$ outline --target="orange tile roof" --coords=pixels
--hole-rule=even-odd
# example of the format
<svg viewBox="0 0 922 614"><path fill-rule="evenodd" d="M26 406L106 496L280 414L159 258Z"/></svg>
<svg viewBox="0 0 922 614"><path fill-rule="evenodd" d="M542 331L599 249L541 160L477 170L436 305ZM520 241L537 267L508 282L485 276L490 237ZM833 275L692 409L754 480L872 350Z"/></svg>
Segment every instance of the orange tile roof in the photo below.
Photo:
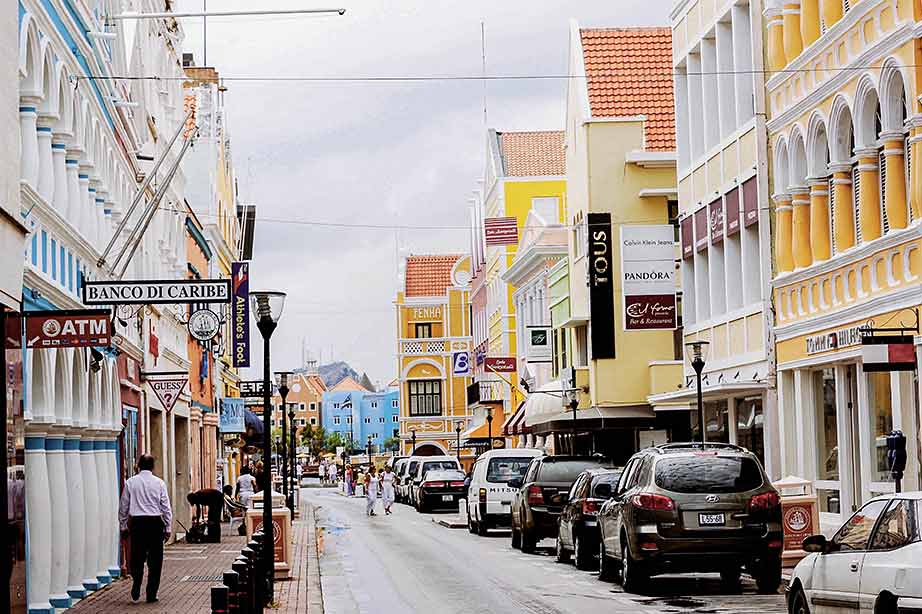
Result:
<svg viewBox="0 0 922 614"><path fill-rule="evenodd" d="M330 389L330 391L369 391L357 381L350 376L345 376Z"/></svg>
<svg viewBox="0 0 922 614"><path fill-rule="evenodd" d="M646 116L645 135L646 151L675 151L675 128L671 29L667 28L612 28L608 29L580 29L591 113L592 117L620 117L640 115Z"/></svg>
<svg viewBox="0 0 922 614"><path fill-rule="evenodd" d="M502 159L504 176L539 176L562 175L566 173L563 131L526 131L522 132L497 132Z"/></svg>
<svg viewBox="0 0 922 614"><path fill-rule="evenodd" d="M442 296L448 288L452 286L451 273L454 266L462 256L458 254L447 254L445 255L422 255L408 256L406 264L406 282L405 293L406 297L423 296Z"/></svg>

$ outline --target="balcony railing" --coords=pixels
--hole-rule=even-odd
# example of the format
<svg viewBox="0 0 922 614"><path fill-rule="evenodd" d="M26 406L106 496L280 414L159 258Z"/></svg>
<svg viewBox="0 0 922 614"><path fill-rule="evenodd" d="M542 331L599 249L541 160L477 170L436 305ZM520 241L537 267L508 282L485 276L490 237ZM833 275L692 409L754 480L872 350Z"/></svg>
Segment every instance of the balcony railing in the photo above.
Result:
<svg viewBox="0 0 922 614"><path fill-rule="evenodd" d="M470 345L468 340L455 338L444 337L440 338L401 339L400 343L400 353L412 355L439 354L451 351L462 351L469 350Z"/></svg>

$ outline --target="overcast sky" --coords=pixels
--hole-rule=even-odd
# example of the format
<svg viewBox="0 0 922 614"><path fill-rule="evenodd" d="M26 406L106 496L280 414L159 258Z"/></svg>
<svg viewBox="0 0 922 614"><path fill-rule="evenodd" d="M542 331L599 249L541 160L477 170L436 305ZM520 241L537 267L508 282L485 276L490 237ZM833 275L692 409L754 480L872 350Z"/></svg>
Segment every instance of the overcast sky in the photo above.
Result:
<svg viewBox="0 0 922 614"><path fill-rule="evenodd" d="M286 311L272 341L272 369L300 367L302 338L317 357L349 361L355 369L385 383L396 377L394 300L397 289L397 250L413 254L464 251L468 245L468 199L483 171L485 142L482 81L435 81L419 83L267 82L234 81L232 77L377 77L481 74L481 21L485 28L487 75L566 75L569 18L575 18L581 26L667 25L671 0L352 0L308 4L295 0L210 0L207 9L224 11L256 8L344 7L346 16L210 18L207 25L207 60L227 81L226 107L241 200L255 202L259 208L250 286L287 291ZM562 80L490 81L487 90L488 125L499 130L563 129L566 83ZM202 20L184 18L185 50L203 62ZM305 222L434 227L438 229L362 229L312 225ZM254 328L252 361L261 367L262 345ZM205 0L180 0L178 10L200 10Z"/></svg>

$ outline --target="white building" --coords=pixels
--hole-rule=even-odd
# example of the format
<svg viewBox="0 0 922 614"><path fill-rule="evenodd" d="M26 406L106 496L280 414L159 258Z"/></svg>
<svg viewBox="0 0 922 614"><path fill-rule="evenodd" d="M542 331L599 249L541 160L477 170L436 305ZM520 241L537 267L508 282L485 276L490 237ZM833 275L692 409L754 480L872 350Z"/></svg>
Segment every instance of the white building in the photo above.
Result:
<svg viewBox="0 0 922 614"><path fill-rule="evenodd" d="M110 277L115 255L141 217L141 206L128 221L104 267L96 265L151 164L141 165L137 153L158 157L183 120L179 48L181 32L174 20L107 21L106 17L123 10L162 11L162 2L107 0L22 0L18 23L19 123L21 148L20 217L29 230L22 293L24 310L80 309L83 280ZM184 402L168 416L156 402L145 402L139 432L122 434L121 374L116 370L113 352L66 349L26 351L23 358L28 586L27 597L29 614L50 613L109 583L121 570L117 515L120 478L117 457L129 439L141 435L140 450L153 453L178 505L176 485L189 470L182 462ZM171 309L118 310L117 349L142 364L142 370L186 370L186 332ZM127 268L126 278L184 278L186 260L182 227L183 177L176 174ZM99 77L155 74L176 80L126 82ZM160 169L160 183L179 149L177 145ZM96 34L105 32L116 34L114 40Z"/></svg>

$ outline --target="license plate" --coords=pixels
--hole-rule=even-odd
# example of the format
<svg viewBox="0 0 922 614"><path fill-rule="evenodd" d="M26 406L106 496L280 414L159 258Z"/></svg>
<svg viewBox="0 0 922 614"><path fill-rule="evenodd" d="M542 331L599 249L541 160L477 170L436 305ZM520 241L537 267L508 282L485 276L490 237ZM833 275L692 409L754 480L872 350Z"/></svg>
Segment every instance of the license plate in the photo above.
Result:
<svg viewBox="0 0 922 614"><path fill-rule="evenodd" d="M453 496L451 495L442 495L442 501L444 502L448 502L453 501Z"/></svg>
<svg viewBox="0 0 922 614"><path fill-rule="evenodd" d="M701 513L703 514L699 514L699 526L721 526L725 524L725 514L721 513L715 514L705 514Z"/></svg>
<svg viewBox="0 0 922 614"><path fill-rule="evenodd" d="M511 506L511 501L501 501L501 505L506 506Z"/></svg>

